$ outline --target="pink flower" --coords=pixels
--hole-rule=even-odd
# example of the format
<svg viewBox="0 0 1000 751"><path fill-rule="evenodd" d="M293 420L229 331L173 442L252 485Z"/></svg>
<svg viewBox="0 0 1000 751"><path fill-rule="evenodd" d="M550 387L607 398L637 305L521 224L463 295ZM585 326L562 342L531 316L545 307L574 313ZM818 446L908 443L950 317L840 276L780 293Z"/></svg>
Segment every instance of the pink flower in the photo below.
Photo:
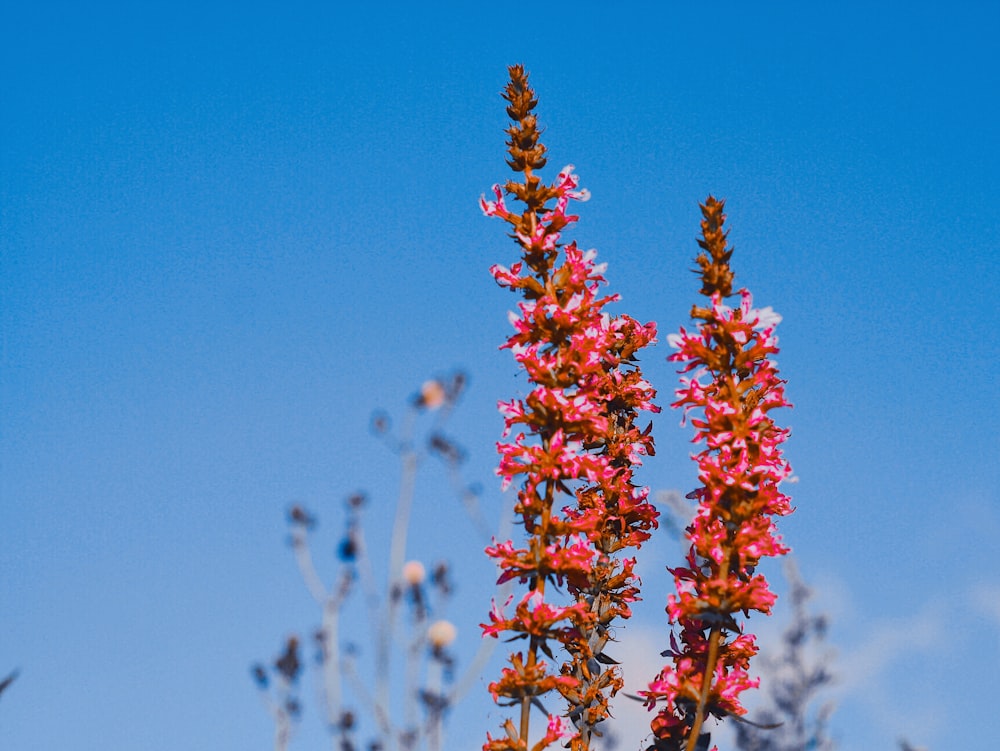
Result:
<svg viewBox="0 0 1000 751"><path fill-rule="evenodd" d="M549 720L545 736L539 744L542 749L569 735L573 732L572 726L562 718L555 715L549 715Z"/></svg>
<svg viewBox="0 0 1000 751"><path fill-rule="evenodd" d="M498 215L503 216L508 213L505 204L502 190L499 185L494 185L492 189L496 197L496 201L487 201L484 194L480 199L480 205L483 212L486 216L493 216Z"/></svg>
<svg viewBox="0 0 1000 751"><path fill-rule="evenodd" d="M557 178L556 183L561 192L561 195L575 200L586 201L590 199L590 193L587 189L575 190L579 184L579 178L573 172L575 166L571 164L564 167L560 172Z"/></svg>

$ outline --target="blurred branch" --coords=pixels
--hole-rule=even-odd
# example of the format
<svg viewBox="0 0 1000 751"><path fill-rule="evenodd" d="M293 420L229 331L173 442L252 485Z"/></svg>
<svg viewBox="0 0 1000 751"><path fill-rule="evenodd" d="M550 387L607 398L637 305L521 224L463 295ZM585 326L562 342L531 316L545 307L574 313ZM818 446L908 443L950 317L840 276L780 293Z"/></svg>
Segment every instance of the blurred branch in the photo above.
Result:
<svg viewBox="0 0 1000 751"><path fill-rule="evenodd" d="M833 677L829 668L830 654L823 648L828 617L810 613L806 605L813 594L801 578L794 560L788 558L784 566L785 575L790 585L790 598L793 609L792 621L783 633L780 652L774 656L761 658L762 686L767 689L767 706L754 717L754 724L743 722L734 725L737 749L744 751L832 751L836 745L827 734L827 724L834 708L832 702L825 703L813 711L812 706L820 692L832 682ZM759 727L755 725L777 725L771 728Z"/></svg>
<svg viewBox="0 0 1000 751"><path fill-rule="evenodd" d="M2 694L13 682L18 677L19 673L19 669L15 669L3 679L0 683L0 694Z"/></svg>
<svg viewBox="0 0 1000 751"><path fill-rule="evenodd" d="M295 722L299 718L301 706L297 696L296 686L301 667L298 650L300 642L296 636L292 636L287 639L284 650L268 669L259 664L252 666L252 675L261 695L262 700L275 725L274 742L275 751L286 751Z"/></svg>
<svg viewBox="0 0 1000 751"><path fill-rule="evenodd" d="M358 492L346 500L346 530L338 547L339 573L329 589L316 567L310 538L317 520L299 504L289 509L290 539L298 570L310 595L322 608L322 624L315 634L322 709L335 751L356 751L354 736L360 722L353 711L343 706L344 692L371 719L376 738L368 748L392 751L411 751L424 742L428 751L440 751L443 744L443 721L446 713L473 684L494 646L492 640L485 640L456 691L454 687L454 659L446 649L455 636L455 627L442 617L453 589L448 564L442 561L432 566L430 579L422 562L405 560L420 467L430 456L442 462L450 484L477 532L487 541L493 536L478 510L477 491L462 481L465 452L443 429L465 385L465 375L458 374L425 382L411 402L398 433L387 414L377 411L371 419L371 431L400 461L400 481L389 544L386 578L383 585L376 581L361 519L367 498ZM275 722L275 744L279 751L286 749L299 709L292 678L277 665L271 671L256 665L253 672ZM357 668L356 647L343 641L341 616L357 582L361 588L367 614L369 638L373 648L374 676L366 675L374 686L368 686ZM401 712L392 706L399 696L389 680L396 674L404 677ZM409 613L404 630L397 634L404 605ZM403 671L392 669L395 656L403 659ZM291 663L286 649L284 667ZM426 430L418 440L417 429Z"/></svg>

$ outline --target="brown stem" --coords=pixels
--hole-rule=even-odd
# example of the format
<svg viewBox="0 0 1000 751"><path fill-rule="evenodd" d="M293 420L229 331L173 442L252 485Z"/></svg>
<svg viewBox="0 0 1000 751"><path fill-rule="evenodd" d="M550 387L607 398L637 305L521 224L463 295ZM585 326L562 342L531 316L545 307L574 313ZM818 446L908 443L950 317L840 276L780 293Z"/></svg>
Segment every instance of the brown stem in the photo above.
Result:
<svg viewBox="0 0 1000 751"><path fill-rule="evenodd" d="M694 751L697 745L703 723L705 718L708 699L711 689L721 636L721 627L717 625L712 628L709 639L708 653L706 661L705 670L694 722L691 729L686 746L686 751Z"/></svg>
<svg viewBox="0 0 1000 751"><path fill-rule="evenodd" d="M520 727L520 738L527 747L528 734L530 722L530 717L531 697L526 696L522 698L521 706ZM531 652L529 656L529 665L530 659L534 657L535 651L534 645L532 645Z"/></svg>
<svg viewBox="0 0 1000 751"><path fill-rule="evenodd" d="M536 535L542 539L544 549L544 542L547 537L552 504L554 500L554 492L553 483L547 481L546 486L545 499L542 510L542 518ZM527 748L532 696L524 696L521 702L520 728L519 733L521 740ZM537 637L531 636L529 651L526 667L533 668L537 663ZM534 589L544 596L545 578L540 576L534 581ZM549 439L543 439L543 444L547 447Z"/></svg>

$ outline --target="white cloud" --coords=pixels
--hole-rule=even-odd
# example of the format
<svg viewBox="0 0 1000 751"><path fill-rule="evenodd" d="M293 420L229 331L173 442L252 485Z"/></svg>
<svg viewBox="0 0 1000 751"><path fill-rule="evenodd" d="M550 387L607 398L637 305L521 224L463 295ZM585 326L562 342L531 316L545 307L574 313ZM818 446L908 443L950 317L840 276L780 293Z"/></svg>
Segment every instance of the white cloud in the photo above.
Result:
<svg viewBox="0 0 1000 751"><path fill-rule="evenodd" d="M905 737L917 742L929 739L946 727L949 711L940 703L938 693L923 675L907 674L902 684L900 671L919 660L929 665L938 663L939 646L949 638L947 615L953 608L945 601L927 599L913 612L865 622L863 615L856 616L850 630L861 636L854 642L838 639L835 643L838 655L834 665L836 680L831 692L839 708L834 714L832 727L849 728L839 744L844 751L869 747L874 733L880 741L889 742ZM856 609L845 586L839 591L837 610L852 612ZM834 634L838 619L833 618ZM861 713L855 720L853 712Z"/></svg>
<svg viewBox="0 0 1000 751"><path fill-rule="evenodd" d="M977 610L993 620L999 628L1000 626L1000 585L983 583L975 585L972 589L971 598L973 603Z"/></svg>
<svg viewBox="0 0 1000 751"><path fill-rule="evenodd" d="M911 656L914 652L931 650L945 635L945 625L942 607L936 603L928 603L915 615L878 620L866 630L866 634L860 644L842 647L839 661L841 678L840 685L841 690L847 692L865 691L877 685L892 664L904 656Z"/></svg>
<svg viewBox="0 0 1000 751"><path fill-rule="evenodd" d="M669 634L664 615L664 625L659 628L633 621L617 629L619 641L608 647L607 652L621 663L625 685L623 693L637 695L653 680L667 659L660 656L660 652L669 647ZM642 704L619 694L614 701L612 709L614 719L608 723L617 739L619 748L629 751L641 747L649 732L649 723L655 715Z"/></svg>

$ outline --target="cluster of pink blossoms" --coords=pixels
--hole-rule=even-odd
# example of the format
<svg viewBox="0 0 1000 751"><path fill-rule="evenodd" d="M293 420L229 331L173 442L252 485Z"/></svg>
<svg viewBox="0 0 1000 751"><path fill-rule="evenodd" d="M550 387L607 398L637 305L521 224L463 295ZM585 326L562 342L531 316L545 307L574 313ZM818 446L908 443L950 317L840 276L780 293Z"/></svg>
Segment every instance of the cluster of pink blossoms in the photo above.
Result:
<svg viewBox="0 0 1000 751"><path fill-rule="evenodd" d="M652 403L655 393L635 364L635 353L655 340L655 327L624 316L613 317L603 309L619 297L599 294L605 265L595 264L595 252L559 243L561 231L578 217L567 213L570 200L587 200L570 166L564 169L552 185L543 185L534 172L546 163L532 110L536 103L523 69L514 65L505 95L511 119L509 149L511 166L524 174L524 182L494 187L495 200L480 202L484 213L510 223L523 258L508 268L494 265L491 271L497 283L523 296L510 318L515 331L505 343L528 376L532 390L523 398L499 404L506 424L499 468L504 487L519 481L515 510L527 534L522 547L505 540L486 549L501 570L500 581L516 580L529 586L510 614L495 603L483 633L526 641L525 650L513 653L499 680L489 685L495 701L520 707L520 724L507 719L503 736L486 740L485 751L527 751L530 708L545 692L556 691L566 702L565 718L550 712L545 736L532 747L538 751L559 740L578 751L588 748L597 725L609 716L608 701L623 684L612 659L604 653L613 619L628 616L637 594L634 560L615 557L621 549L640 546L656 523L656 511L647 501L647 489L632 484L632 469L654 450L651 436L633 424L639 410L659 411ZM553 643L562 646L569 659L553 668L541 656L554 660ZM564 587L573 602L558 605L549 598L554 587ZM523 213L511 212L505 204L504 191L526 204Z"/></svg>
<svg viewBox="0 0 1000 751"><path fill-rule="evenodd" d="M697 748L706 716L743 715L739 694L758 683L748 677L749 660L757 651L753 635L743 633L735 617L753 610L768 614L775 599L763 575L754 573L761 558L787 553L775 531L773 517L791 513L789 499L778 486L792 471L779 450L789 431L777 427L768 414L774 408L790 406L771 356L778 352L775 328L780 319L770 308L753 309L750 293L741 289L739 307L731 308L722 301L732 293L732 273L727 264L732 252L725 243L723 204L710 196L703 208L701 247L708 253L699 255L704 294L711 300L707 308L695 307L691 316L700 322L696 331L670 335L667 340L677 351L668 359L686 364L674 407L683 407L697 432L694 441L706 444L696 456L701 486L692 495L700 504L687 533L691 543L686 566L672 569L678 594L669 597L667 613L680 630L680 639L671 634L671 662L644 691L649 707L660 706L652 725L655 751L677 751Z"/></svg>

